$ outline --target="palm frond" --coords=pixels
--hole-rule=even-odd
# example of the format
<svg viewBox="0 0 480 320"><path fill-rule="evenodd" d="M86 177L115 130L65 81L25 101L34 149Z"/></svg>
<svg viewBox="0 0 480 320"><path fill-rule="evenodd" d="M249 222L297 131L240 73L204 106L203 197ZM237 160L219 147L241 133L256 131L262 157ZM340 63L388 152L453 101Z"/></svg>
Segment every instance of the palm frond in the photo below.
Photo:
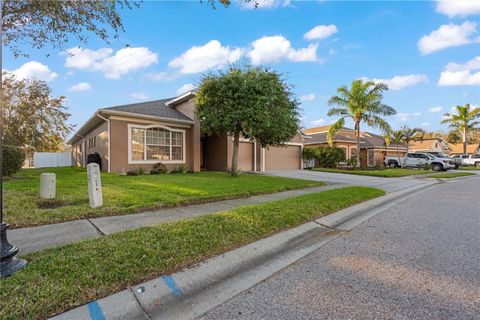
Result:
<svg viewBox="0 0 480 320"><path fill-rule="evenodd" d="M330 146L334 145L333 144L333 140L337 132L344 126L345 122L345 117L342 117L334 123L330 128L327 134L327 140Z"/></svg>

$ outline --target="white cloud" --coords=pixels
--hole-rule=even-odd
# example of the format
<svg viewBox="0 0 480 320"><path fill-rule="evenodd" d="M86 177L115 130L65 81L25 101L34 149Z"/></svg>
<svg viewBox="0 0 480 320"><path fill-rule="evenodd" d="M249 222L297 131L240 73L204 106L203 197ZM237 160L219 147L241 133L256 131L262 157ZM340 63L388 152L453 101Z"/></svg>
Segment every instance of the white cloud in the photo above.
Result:
<svg viewBox="0 0 480 320"><path fill-rule="evenodd" d="M130 47L118 50L112 56L113 50L109 48L104 48L94 51L94 50L79 48L72 48L67 50L67 58L64 66L82 70L95 71L101 71L107 79L118 79L124 75L147 67L153 64L157 63L157 54L152 52L147 47Z"/></svg>
<svg viewBox="0 0 480 320"><path fill-rule="evenodd" d="M404 122L408 121L413 117L417 117L421 115L421 113L419 112L415 112L413 113L398 113L395 115L400 121Z"/></svg>
<svg viewBox="0 0 480 320"><path fill-rule="evenodd" d="M323 119L317 119L319 120L315 120L311 122L313 125L321 125L325 123L325 120Z"/></svg>
<svg viewBox="0 0 480 320"><path fill-rule="evenodd" d="M311 30L304 34L304 38L308 40L321 40L326 38L338 32L337 26L333 25L318 25L311 29Z"/></svg>
<svg viewBox="0 0 480 320"><path fill-rule="evenodd" d="M316 53L318 46L317 44L310 44L308 47L299 49L293 49L289 40L280 35L275 36L265 36L252 42L252 49L248 54L253 64L271 63L286 59L294 62L313 61L319 60Z"/></svg>
<svg viewBox="0 0 480 320"><path fill-rule="evenodd" d="M292 1L288 0L254 0L247 2L243 0L240 0L239 3L240 4L242 8L251 10L252 9L264 9L280 7L286 7L290 5Z"/></svg>
<svg viewBox="0 0 480 320"><path fill-rule="evenodd" d="M187 84L185 84L176 90L176 92L179 96L180 95L187 92L192 90L196 88L195 87L193 84L189 83Z"/></svg>
<svg viewBox="0 0 480 320"><path fill-rule="evenodd" d="M361 78L365 80L370 80L376 82L382 82L388 85L390 90L395 91L403 89L407 87L413 86L420 83L428 83L428 77L424 74L411 74L407 75L401 75L395 76L389 79L377 79Z"/></svg>
<svg viewBox="0 0 480 320"><path fill-rule="evenodd" d="M441 112L444 109L441 107L431 107L433 108L429 108L428 111L428 112L435 113Z"/></svg>
<svg viewBox="0 0 480 320"><path fill-rule="evenodd" d="M226 64L235 62L239 60L243 54L243 50L239 48L231 49L229 46L223 47L218 40L212 40L202 46L194 46L169 62L169 67L180 69L180 73L187 74L202 72L215 67L220 67Z"/></svg>
<svg viewBox="0 0 480 320"><path fill-rule="evenodd" d="M312 94L308 94L300 97L301 101L311 101L315 100L315 94L311 93Z"/></svg>
<svg viewBox="0 0 480 320"><path fill-rule="evenodd" d="M422 127L426 127L430 126L431 123L429 122L424 122L420 124Z"/></svg>
<svg viewBox="0 0 480 320"><path fill-rule="evenodd" d="M149 98L147 94L145 92L141 91L137 92L133 92L131 95L132 98L139 100L147 100Z"/></svg>
<svg viewBox="0 0 480 320"><path fill-rule="evenodd" d="M75 47L68 49L66 53L67 57L66 59L65 66L66 67L74 68L82 70L89 70L93 68L95 64L111 55L113 51L111 48L104 48L97 50L92 50L84 48Z"/></svg>
<svg viewBox="0 0 480 320"><path fill-rule="evenodd" d="M408 113L397 113L395 116L401 121L405 122L409 120L410 114Z"/></svg>
<svg viewBox="0 0 480 320"><path fill-rule="evenodd" d="M422 37L418 43L418 47L421 54L425 55L450 47L455 47L474 42L475 40L470 37L477 33L477 23L475 22L466 21L460 25L456 25L451 23L447 25L443 25L438 29L433 31L428 35Z"/></svg>
<svg viewBox="0 0 480 320"><path fill-rule="evenodd" d="M464 16L480 14L480 1L476 0L436 0L436 11L440 13L444 14L451 18L457 16Z"/></svg>
<svg viewBox="0 0 480 320"><path fill-rule="evenodd" d="M78 92L91 90L91 88L92 88L90 84L86 82L80 82L68 88L68 91L71 91Z"/></svg>
<svg viewBox="0 0 480 320"><path fill-rule="evenodd" d="M58 74L50 70L48 66L36 61L31 61L24 64L20 67L12 71L11 72L19 79L33 79L42 80L47 82L53 80L58 77Z"/></svg>
<svg viewBox="0 0 480 320"><path fill-rule="evenodd" d="M475 57L463 65L455 63L449 63L444 69L441 73L438 83L439 86L448 86L471 85L480 85L480 55Z"/></svg>

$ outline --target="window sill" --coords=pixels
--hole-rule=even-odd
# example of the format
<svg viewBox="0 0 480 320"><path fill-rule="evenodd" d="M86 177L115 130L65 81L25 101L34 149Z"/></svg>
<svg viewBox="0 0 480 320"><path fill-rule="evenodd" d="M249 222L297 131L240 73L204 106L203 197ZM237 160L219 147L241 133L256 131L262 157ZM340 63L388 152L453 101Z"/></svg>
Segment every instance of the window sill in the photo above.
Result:
<svg viewBox="0 0 480 320"><path fill-rule="evenodd" d="M127 162L129 163L127 164L154 164L158 163L167 164L185 164L185 161L181 160L141 160L132 160Z"/></svg>

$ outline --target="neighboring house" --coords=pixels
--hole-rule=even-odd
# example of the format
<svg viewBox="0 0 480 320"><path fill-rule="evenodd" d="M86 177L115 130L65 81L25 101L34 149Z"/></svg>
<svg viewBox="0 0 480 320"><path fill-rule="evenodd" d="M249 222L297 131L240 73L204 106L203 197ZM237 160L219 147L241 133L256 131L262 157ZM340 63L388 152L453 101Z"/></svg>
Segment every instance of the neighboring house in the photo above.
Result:
<svg viewBox="0 0 480 320"><path fill-rule="evenodd" d="M360 166L365 167L384 166L383 161L385 156L397 156L397 146L393 144L387 146L383 137L382 136L367 132L361 132L360 143ZM333 140L333 145L345 150L346 159L350 159L355 158L357 153L355 131L352 129L345 127L338 131ZM315 147L328 145L327 134L332 125L306 129L302 132L306 135L304 145L306 147L314 148ZM400 156L404 156L406 152L406 146L402 144L398 148Z"/></svg>
<svg viewBox="0 0 480 320"><path fill-rule="evenodd" d="M174 170L179 164L183 164L186 170L196 172L203 170L225 171L230 167L233 145L232 137L226 135L218 136L208 136L201 132L200 125L194 111L194 92L188 92L178 97L99 109L75 134L70 140L74 165L85 166L88 154L98 152L102 160L102 170L110 172L121 173L140 168L150 171L155 163L161 162L166 165L168 170ZM284 146L263 148L259 144L245 140L241 140L239 151L239 169L243 171L259 171L297 169L302 168L301 153L303 145L303 136L299 134Z"/></svg>
<svg viewBox="0 0 480 320"><path fill-rule="evenodd" d="M450 155L457 155L464 154L463 143L451 144L449 142L448 147L450 151ZM468 155L471 155L480 153L480 149L479 145L473 144L467 144L467 150L466 150Z"/></svg>
<svg viewBox="0 0 480 320"><path fill-rule="evenodd" d="M422 139L424 140L411 141L409 144L409 152L440 152L446 155L450 154L449 144L443 139L439 138L433 138L429 139Z"/></svg>

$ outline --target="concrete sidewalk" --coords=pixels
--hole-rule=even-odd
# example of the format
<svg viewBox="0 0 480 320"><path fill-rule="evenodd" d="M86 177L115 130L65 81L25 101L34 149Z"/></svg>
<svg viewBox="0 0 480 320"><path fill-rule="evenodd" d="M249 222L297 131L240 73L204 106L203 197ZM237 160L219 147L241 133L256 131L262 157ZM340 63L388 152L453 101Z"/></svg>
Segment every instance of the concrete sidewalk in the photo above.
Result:
<svg viewBox="0 0 480 320"><path fill-rule="evenodd" d="M104 217L89 219L85 219L41 226L24 228L9 230L8 234L9 240L17 246L22 254L38 251L44 249L63 245L131 229L159 224L213 213L232 209L247 205L263 203L327 190L344 186L341 184L331 184L331 185L286 191L243 198L173 208L126 215Z"/></svg>

